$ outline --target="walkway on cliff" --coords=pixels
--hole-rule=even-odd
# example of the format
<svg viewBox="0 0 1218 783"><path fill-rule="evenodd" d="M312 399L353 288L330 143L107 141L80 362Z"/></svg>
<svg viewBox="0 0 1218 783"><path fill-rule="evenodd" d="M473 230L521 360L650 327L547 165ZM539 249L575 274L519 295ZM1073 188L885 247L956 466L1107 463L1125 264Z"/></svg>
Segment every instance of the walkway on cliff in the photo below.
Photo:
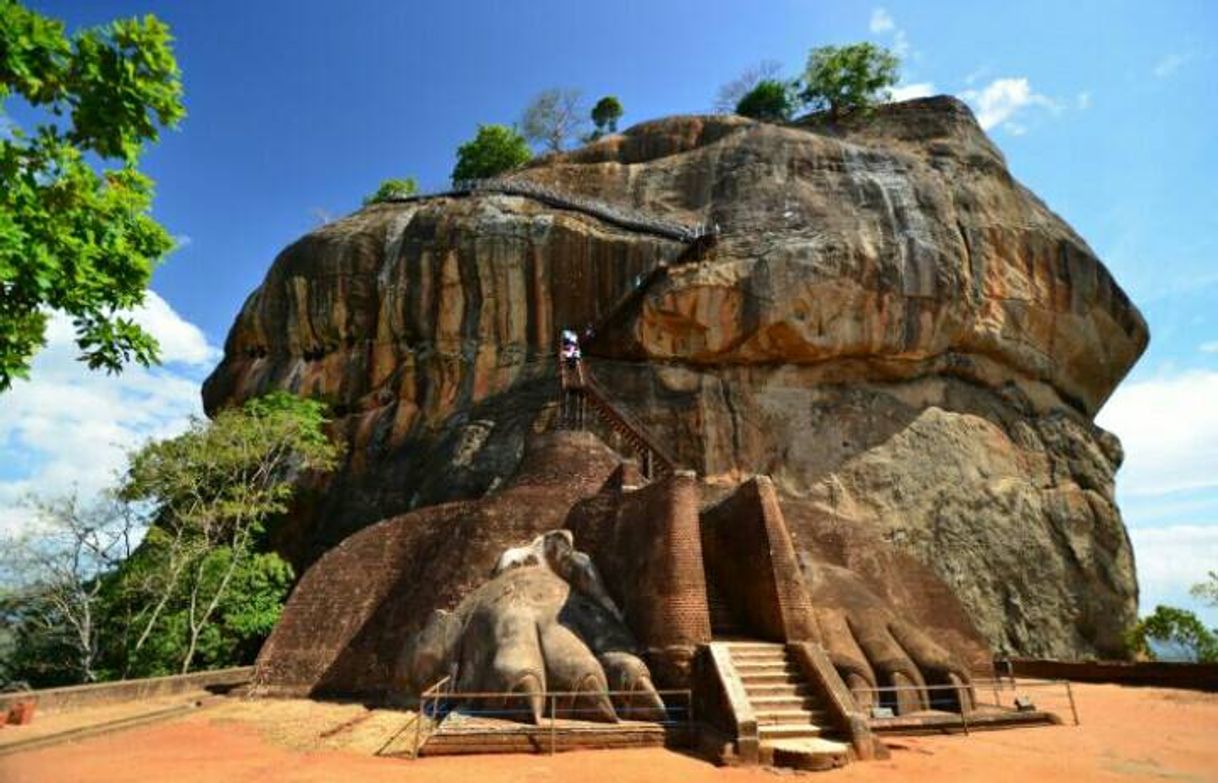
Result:
<svg viewBox="0 0 1218 783"><path fill-rule="evenodd" d="M384 199L390 203L405 203L447 197L462 197L481 194L500 194L526 197L553 207L581 212L608 223L633 231L650 234L685 243L692 243L717 234L717 227L703 223L687 224L663 220L639 211L565 192L529 181L500 178L456 181L451 189L423 194Z"/></svg>

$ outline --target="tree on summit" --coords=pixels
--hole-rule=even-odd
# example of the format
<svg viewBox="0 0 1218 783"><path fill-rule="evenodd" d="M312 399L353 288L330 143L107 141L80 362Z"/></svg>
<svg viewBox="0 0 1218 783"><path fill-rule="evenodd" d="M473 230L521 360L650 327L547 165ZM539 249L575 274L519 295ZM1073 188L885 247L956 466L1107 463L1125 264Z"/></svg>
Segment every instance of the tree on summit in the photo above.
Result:
<svg viewBox="0 0 1218 783"><path fill-rule="evenodd" d="M737 114L759 120L776 122L789 120L797 104L794 94L794 87L789 83L768 79L762 81L740 99L735 109Z"/></svg>
<svg viewBox="0 0 1218 783"><path fill-rule="evenodd" d="M815 109L827 109L831 119L836 120L847 114L869 109L888 97L888 89L899 81L899 59L886 49L869 42L861 42L841 47L826 46L813 49L810 53L804 76L801 97Z"/></svg>
<svg viewBox="0 0 1218 783"><path fill-rule="evenodd" d="M497 124L479 125L475 138L461 145L457 152L457 162L451 175L454 182L493 177L521 166L532 158L532 152L525 138L513 128Z"/></svg>
<svg viewBox="0 0 1218 783"><path fill-rule="evenodd" d="M521 120L521 130L525 138L532 143L541 143L550 151L561 151L566 141L578 137L581 130L587 127L580 90L567 88L550 88L538 94L526 108Z"/></svg>
<svg viewBox="0 0 1218 783"><path fill-rule="evenodd" d="M605 96L598 101L591 111L591 118L596 128L594 135L598 137L607 133L616 133L618 121L624 113L622 105L616 96Z"/></svg>
<svg viewBox="0 0 1218 783"><path fill-rule="evenodd" d="M389 200L404 198L414 195L418 192L417 181L412 177L394 178L384 180L375 192L364 198L363 202L364 206Z"/></svg>
<svg viewBox="0 0 1218 783"><path fill-rule="evenodd" d="M90 368L118 372L133 361L146 366L157 361L158 347L155 339L122 312L142 304L154 265L175 245L168 232L150 216L154 182L137 168L146 143L158 141L161 128L176 126L184 115L181 80L168 27L153 16L123 20L67 35L63 23L43 16L12 0L0 0L0 195L0 392L9 389L15 379L28 377L33 357L44 344L49 313L56 310L71 317L81 358ZM13 95L35 109L40 120L30 128L21 128L6 116L3 107Z"/></svg>

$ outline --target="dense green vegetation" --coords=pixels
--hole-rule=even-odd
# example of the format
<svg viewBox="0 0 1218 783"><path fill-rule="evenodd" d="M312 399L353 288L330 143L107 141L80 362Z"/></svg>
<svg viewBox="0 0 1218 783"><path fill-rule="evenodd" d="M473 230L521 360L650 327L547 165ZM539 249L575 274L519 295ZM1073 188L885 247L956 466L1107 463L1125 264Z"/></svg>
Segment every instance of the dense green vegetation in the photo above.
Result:
<svg viewBox="0 0 1218 783"><path fill-rule="evenodd" d="M267 521L285 511L302 474L332 469L338 452L323 434L323 405L278 392L221 413L211 422L195 421L183 435L149 444L132 455L124 479L103 500L87 506L70 497L40 502L35 508L37 522L0 557L1 582L9 586L0 599L0 617L10 636L7 650L0 644L0 676L40 686L172 673L250 662L276 620L293 578L291 567L270 549L266 536Z"/></svg>
<svg viewBox="0 0 1218 783"><path fill-rule="evenodd" d="M793 85L776 80L763 80L742 97L735 108L736 114L765 121L779 122L788 120L796 107Z"/></svg>
<svg viewBox="0 0 1218 783"><path fill-rule="evenodd" d="M138 169L145 144L158 141L160 128L176 126L184 115L181 81L168 28L153 16L119 21L67 35L63 24L28 9L14 0L0 0L0 107L15 98L34 108L41 120L31 128L19 128L0 111L8 130L0 136L0 349L0 393L9 388L15 379L28 377L32 359L44 342L49 310L58 310L72 317L81 358L90 368L116 372L132 361L148 366L157 360L156 340L128 317L115 313L141 304L155 263L174 246L169 233L150 216L154 182Z"/></svg>
<svg viewBox="0 0 1218 783"><path fill-rule="evenodd" d="M452 181L458 181L493 177L521 166L532 158L532 152L526 139L514 129L503 125L479 125L475 138L461 145L457 152L457 162L452 173Z"/></svg>

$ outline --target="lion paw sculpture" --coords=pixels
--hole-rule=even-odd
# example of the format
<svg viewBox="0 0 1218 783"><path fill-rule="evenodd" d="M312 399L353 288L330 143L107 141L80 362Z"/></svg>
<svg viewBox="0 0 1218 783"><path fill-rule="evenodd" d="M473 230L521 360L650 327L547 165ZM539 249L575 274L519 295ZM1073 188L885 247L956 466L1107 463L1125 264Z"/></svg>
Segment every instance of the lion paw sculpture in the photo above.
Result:
<svg viewBox="0 0 1218 783"><path fill-rule="evenodd" d="M504 551L490 580L465 597L454 611L436 610L422 630L405 646L400 663L405 678L418 693L444 676L451 675L455 692L502 695L480 697L479 708L500 711L522 710L529 719L540 723L547 710L547 695L551 696L557 716L611 722L624 718L639 720L663 720L666 711L646 665L636 654L637 645L589 556L575 549L570 531L556 530L542 534L527 545Z"/></svg>

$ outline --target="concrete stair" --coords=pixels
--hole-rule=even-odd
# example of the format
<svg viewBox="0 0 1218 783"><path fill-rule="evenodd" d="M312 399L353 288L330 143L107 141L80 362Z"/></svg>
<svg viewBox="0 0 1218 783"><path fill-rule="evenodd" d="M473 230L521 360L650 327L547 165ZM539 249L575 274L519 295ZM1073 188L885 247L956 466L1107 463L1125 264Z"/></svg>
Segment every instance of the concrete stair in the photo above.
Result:
<svg viewBox="0 0 1218 783"><path fill-rule="evenodd" d="M753 641L731 641L726 643L734 667L742 682L757 723L761 760L766 763L809 770L819 770L842 766L850 760L850 748L847 744L823 737L832 731L832 715L805 676L798 663L790 657L784 644Z"/></svg>

